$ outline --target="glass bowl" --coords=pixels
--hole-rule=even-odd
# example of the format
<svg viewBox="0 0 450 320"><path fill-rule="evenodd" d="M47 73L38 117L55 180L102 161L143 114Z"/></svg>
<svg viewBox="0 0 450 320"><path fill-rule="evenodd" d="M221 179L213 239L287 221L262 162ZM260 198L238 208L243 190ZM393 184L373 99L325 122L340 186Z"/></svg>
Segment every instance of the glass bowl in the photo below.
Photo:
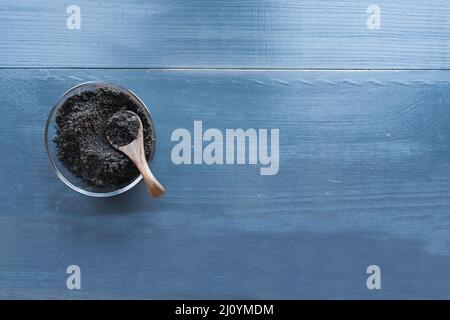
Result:
<svg viewBox="0 0 450 320"><path fill-rule="evenodd" d="M45 130L45 144L48 157L57 176L70 188L82 194L94 197L109 197L118 195L133 188L143 177L139 175L129 183L112 187L99 187L90 185L74 175L62 164L57 155L56 145L54 141L56 134L56 117L57 111L64 103L71 96L80 94L87 91L92 91L99 88L107 88L112 90L121 92L125 94L138 105L142 107L148 115L152 129L152 139L154 142L154 146L149 157L150 162L156 149L156 137L154 124L152 118L148 109L141 99L135 95L132 91L118 85L95 81L80 84L72 88L65 93L61 97L51 110L47 119Z"/></svg>

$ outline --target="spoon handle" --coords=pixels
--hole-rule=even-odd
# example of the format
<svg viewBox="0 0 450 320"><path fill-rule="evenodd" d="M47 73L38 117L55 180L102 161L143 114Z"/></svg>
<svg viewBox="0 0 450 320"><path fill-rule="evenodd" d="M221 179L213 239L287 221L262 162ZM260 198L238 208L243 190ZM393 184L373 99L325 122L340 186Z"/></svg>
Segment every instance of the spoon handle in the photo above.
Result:
<svg viewBox="0 0 450 320"><path fill-rule="evenodd" d="M152 196L157 197L161 196L165 191L165 189L154 176L150 169L143 153L141 153L141 160L139 165L137 165L137 166L143 177L145 183L149 192Z"/></svg>
<svg viewBox="0 0 450 320"><path fill-rule="evenodd" d="M158 197L164 193L165 189L154 176L149 167L143 150L140 146L138 140L134 140L136 141L130 144L119 148L119 150L126 154L130 158L137 168L142 175L145 184L146 184L149 194L155 197Z"/></svg>

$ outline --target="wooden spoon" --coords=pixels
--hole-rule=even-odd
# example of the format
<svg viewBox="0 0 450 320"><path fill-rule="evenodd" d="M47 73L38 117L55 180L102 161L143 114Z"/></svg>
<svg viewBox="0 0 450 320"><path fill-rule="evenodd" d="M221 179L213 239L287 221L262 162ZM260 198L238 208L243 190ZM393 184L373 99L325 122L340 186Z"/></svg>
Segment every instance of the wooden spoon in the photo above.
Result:
<svg viewBox="0 0 450 320"><path fill-rule="evenodd" d="M131 111L125 111L132 113L139 119L139 129L138 134L135 140L126 145L121 146L114 144L109 135L107 138L111 145L129 157L138 169L142 175L145 183L150 194L155 197L159 197L161 195L165 192L165 188L160 184L151 171L148 165L145 155L144 146L143 131L143 127L142 123L140 119L136 114Z"/></svg>

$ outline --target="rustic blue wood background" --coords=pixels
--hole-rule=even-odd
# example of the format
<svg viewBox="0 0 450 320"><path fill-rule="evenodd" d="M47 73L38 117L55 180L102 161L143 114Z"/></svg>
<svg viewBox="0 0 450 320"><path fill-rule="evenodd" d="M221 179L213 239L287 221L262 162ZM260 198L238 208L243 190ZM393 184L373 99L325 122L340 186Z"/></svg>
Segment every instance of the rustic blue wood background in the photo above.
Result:
<svg viewBox="0 0 450 320"><path fill-rule="evenodd" d="M66 30L67 2L0 1L0 150L0 298L184 298L188 299L207 298L450 298L450 70L450 8L446 1L377 1L382 11L382 29L369 31L366 26L368 1L140 1L76 1L81 8L81 30ZM150 200L143 185L115 198L95 199L77 194L59 181L46 158L43 135L46 116L61 94L78 83L99 79L129 87L149 105L157 128L158 144L152 167L169 190L163 199ZM182 127L192 129L193 120L202 120L205 128L280 128L280 172L274 176L260 176L257 166L175 166L170 159L172 130ZM66 290L66 266L77 263L82 269L82 290ZM382 272L382 290L369 291L366 287L366 267L372 264L380 265Z"/></svg>

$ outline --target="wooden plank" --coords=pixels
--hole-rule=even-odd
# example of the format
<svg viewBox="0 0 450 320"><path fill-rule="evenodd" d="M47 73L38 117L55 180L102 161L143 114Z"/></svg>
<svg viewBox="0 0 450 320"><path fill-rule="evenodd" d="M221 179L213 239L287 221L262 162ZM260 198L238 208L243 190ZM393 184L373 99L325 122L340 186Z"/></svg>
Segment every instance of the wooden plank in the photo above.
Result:
<svg viewBox="0 0 450 320"><path fill-rule="evenodd" d="M381 14L381 29L368 30L367 19L372 15L365 10L374 3L369 1L349 0L327 1L323 0L245 1L218 1L208 0L186 1L152 1L136 0L130 1L108 0L93 1L81 0L75 2L81 8L81 30L68 30L66 26L68 3L53 0L38 3L30 0L14 1L1 0L0 17L0 67L78 67L213 68L369 68L448 69L450 64L450 8L446 0L437 0L430 3L418 0L377 1Z"/></svg>
<svg viewBox="0 0 450 320"><path fill-rule="evenodd" d="M0 178L0 298L360 298L449 298L448 280L450 276L449 226L450 188L449 72L280 72L105 70L0 70L0 83L2 119L0 123L0 165L3 169ZM151 108L158 134L157 150L152 167L169 192L159 200L148 199L143 184L118 198L96 199L79 195L62 184L53 172L46 157L43 140L44 125L49 110L64 91L81 82L99 79L124 85L140 96ZM171 160L171 133L178 128L192 129L194 120L202 120L205 128L278 128L280 133L280 170L275 176L260 176L258 166L238 165L174 165ZM381 265L383 289L375 293L365 287L366 269L369 264ZM70 291L65 288L66 266L76 264L82 268L82 291Z"/></svg>

